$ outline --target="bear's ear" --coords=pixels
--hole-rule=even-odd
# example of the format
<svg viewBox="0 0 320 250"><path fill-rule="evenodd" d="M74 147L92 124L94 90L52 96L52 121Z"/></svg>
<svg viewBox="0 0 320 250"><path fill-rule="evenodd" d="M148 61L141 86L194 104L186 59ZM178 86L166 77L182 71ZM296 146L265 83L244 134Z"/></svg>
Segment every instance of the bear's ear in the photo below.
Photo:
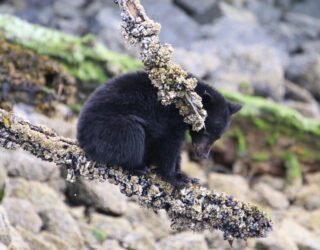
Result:
<svg viewBox="0 0 320 250"><path fill-rule="evenodd" d="M202 97L203 103L206 103L207 105L211 103L212 103L213 99L210 93L205 90L205 91Z"/></svg>
<svg viewBox="0 0 320 250"><path fill-rule="evenodd" d="M237 104L230 102L228 102L228 105L231 115L237 113L242 107L242 105L241 104Z"/></svg>

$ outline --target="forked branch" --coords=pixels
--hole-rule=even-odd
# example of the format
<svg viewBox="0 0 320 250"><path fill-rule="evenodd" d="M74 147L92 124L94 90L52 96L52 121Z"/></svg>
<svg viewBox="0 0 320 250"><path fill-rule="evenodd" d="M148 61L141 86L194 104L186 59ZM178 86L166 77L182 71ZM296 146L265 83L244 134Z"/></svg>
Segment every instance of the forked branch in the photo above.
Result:
<svg viewBox="0 0 320 250"><path fill-rule="evenodd" d="M183 116L186 123L192 125L192 130L200 131L204 126L207 113L203 108L201 97L194 91L197 84L197 79L189 76L187 72L183 70L180 66L171 61L171 57L173 50L169 44L160 44L159 36L161 25L155 22L149 18L139 0L120 0L114 2L118 3L122 11L122 22L121 24L123 37L132 45L139 44L141 48L141 58L145 68L153 85L158 88L158 97L163 105L167 105L174 104L179 109L179 113Z"/></svg>
<svg viewBox="0 0 320 250"><path fill-rule="evenodd" d="M201 231L207 229L211 230L218 229L224 232L225 239L231 241L235 238L246 239L250 237L265 237L267 232L271 230L271 223L264 213L256 206L239 201L227 195L214 192L201 187L191 185L179 191L174 189L172 185L161 180L158 176L153 173L146 176L134 176L125 171L120 167L110 166L89 161L82 150L78 145L76 141L58 136L54 131L46 127L34 125L25 120L18 117L13 114L0 109L0 145L8 149L13 149L20 147L43 160L53 162L57 165L68 168L68 180L75 181L78 177L83 176L90 180L97 179L102 181L107 180L112 183L119 186L120 191L128 196L137 195L142 206L155 210L165 209L172 222L172 228L179 230L188 230Z"/></svg>

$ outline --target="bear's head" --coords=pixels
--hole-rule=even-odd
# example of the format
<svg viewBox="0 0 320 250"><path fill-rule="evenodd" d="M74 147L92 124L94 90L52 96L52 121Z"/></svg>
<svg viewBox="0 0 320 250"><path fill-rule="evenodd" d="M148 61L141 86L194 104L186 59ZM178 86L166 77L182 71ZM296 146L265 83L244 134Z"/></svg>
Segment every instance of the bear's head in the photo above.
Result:
<svg viewBox="0 0 320 250"><path fill-rule="evenodd" d="M231 121L231 116L236 113L242 108L242 104L237 104L226 101L224 97L217 91L208 86L203 90L200 89L199 93L202 98L202 101L204 108L207 112L207 117L205 123L205 127L198 132L192 131L190 129L190 133L192 140L193 147L198 157L203 158L208 158L211 148L214 142L220 138L228 129L230 125ZM200 86L201 89L204 86Z"/></svg>

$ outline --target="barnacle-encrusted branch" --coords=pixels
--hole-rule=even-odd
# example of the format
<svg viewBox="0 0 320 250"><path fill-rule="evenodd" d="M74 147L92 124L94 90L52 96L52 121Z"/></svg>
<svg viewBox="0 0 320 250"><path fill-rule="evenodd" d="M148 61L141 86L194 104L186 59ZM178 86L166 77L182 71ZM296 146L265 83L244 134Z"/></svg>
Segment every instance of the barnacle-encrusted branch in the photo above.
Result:
<svg viewBox="0 0 320 250"><path fill-rule="evenodd" d="M246 239L250 237L265 237L267 232L271 230L271 222L266 216L264 212L259 210L256 206L239 201L229 196L210 191L202 187L191 185L179 191L174 189L170 184L161 180L158 176L153 173L146 176L134 176L125 171L121 167L109 166L92 162L87 159L84 153L75 140L67 139L59 136L52 130L43 126L36 126L12 114L0 109L0 145L8 149L14 149L19 146L25 150L46 161L53 162L68 169L68 179L74 181L81 175L91 180L95 179L106 180L119 186L121 192L128 196L137 195L142 206L150 208L154 210L165 209L172 221L172 227L177 230L192 230L199 231L207 229L211 230L218 229L224 232L224 238L230 241L236 238Z"/></svg>
<svg viewBox="0 0 320 250"><path fill-rule="evenodd" d="M175 104L181 114L184 118L184 122L192 125L192 130L198 131L203 128L207 113L203 108L201 97L194 91L197 84L197 79L191 76L178 65L171 61L171 55L173 51L172 47L168 44L161 45L158 36L161 28L160 24L156 23L147 16L144 9L139 0L120 0L114 2L118 3L122 11L122 21L121 25L123 35L128 42L132 45L139 44L141 48L141 58L145 68L153 85L158 88L158 96L163 105Z"/></svg>

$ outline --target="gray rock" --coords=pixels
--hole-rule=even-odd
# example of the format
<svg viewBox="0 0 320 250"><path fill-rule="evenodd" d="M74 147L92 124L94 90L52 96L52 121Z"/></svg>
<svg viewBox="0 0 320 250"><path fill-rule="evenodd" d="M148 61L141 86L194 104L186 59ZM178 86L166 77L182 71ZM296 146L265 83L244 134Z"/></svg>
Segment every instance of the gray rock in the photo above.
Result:
<svg viewBox="0 0 320 250"><path fill-rule="evenodd" d="M6 210L10 224L15 227L19 226L31 232L35 233L39 233L42 225L42 223L41 219L35 211L34 207L29 201L21 199L13 198L6 198L3 202L3 206Z"/></svg>
<svg viewBox="0 0 320 250"><path fill-rule="evenodd" d="M1 205L0 207L0 250L1 248L1 244L5 246L5 249L13 249L26 250L30 250L30 249L27 243L25 243L21 236L10 224L5 210Z"/></svg>
<svg viewBox="0 0 320 250"><path fill-rule="evenodd" d="M310 91L314 96L319 97L320 95L320 54L304 54L300 55L296 55L292 57L289 65L286 70L286 77L291 81L297 83L302 87Z"/></svg>
<svg viewBox="0 0 320 250"><path fill-rule="evenodd" d="M61 18L56 19L56 28L57 28L64 31L65 32L70 34L83 36L84 35L87 33L87 27L86 20L81 17L75 17L71 19L67 19Z"/></svg>
<svg viewBox="0 0 320 250"><path fill-rule="evenodd" d="M98 31L98 36L101 41L105 43L108 48L116 52L121 53L125 53L135 57L139 57L139 49L136 47L128 46L122 36L120 29L120 23L119 19L120 13L119 9L115 9L109 8L104 7L104 8L99 9L95 17L96 23L101 27Z"/></svg>
<svg viewBox="0 0 320 250"><path fill-rule="evenodd" d="M306 210L303 208L299 207L295 207L292 209L290 209L286 215L286 218L289 218L293 220L301 225L307 229L313 232L317 235L320 235L320 209L311 211Z"/></svg>
<svg viewBox="0 0 320 250"><path fill-rule="evenodd" d="M132 249L152 249L157 250L164 249L162 248L158 248L153 237L153 234L147 229L142 225L139 225L141 226L135 228L133 232L126 235L122 240L122 245L127 248Z"/></svg>
<svg viewBox="0 0 320 250"><path fill-rule="evenodd" d="M12 239L12 241L9 247L10 250L12 249L27 250L33 250L24 240L20 234L15 228L11 227L10 226L10 231Z"/></svg>
<svg viewBox="0 0 320 250"><path fill-rule="evenodd" d="M242 46L235 42L231 39L231 41L220 42L216 43L215 40L204 42L199 42L193 45L196 50L201 51L208 51L205 53L211 56L211 57L216 58L220 61L219 67L210 74L210 80L215 88L221 88L230 91L237 92L241 92L245 94L251 94L256 91L260 95L269 96L277 100L281 100L283 97L285 89L284 84L284 75L281 58L276 50L269 46L260 44ZM268 57L268 61L264 59Z"/></svg>
<svg viewBox="0 0 320 250"><path fill-rule="evenodd" d="M0 13L5 14L13 14L15 10L14 9L11 5L7 4L1 4L0 7Z"/></svg>
<svg viewBox="0 0 320 250"><path fill-rule="evenodd" d="M192 250L196 249L201 250L206 250L209 248L208 247L205 240L203 235L191 232L183 232L185 233L180 233L175 235L169 236L161 240L158 244L159 248L163 250L177 250L181 249L186 250Z"/></svg>
<svg viewBox="0 0 320 250"><path fill-rule="evenodd" d="M102 245L102 246L97 249L100 250L122 250L126 248L122 248L117 240L106 240Z"/></svg>
<svg viewBox="0 0 320 250"><path fill-rule="evenodd" d="M45 242L52 244L56 249L61 250L68 250L73 248L64 240L64 239L53 234L45 231L41 232L41 238L45 240Z"/></svg>
<svg viewBox="0 0 320 250"><path fill-rule="evenodd" d="M268 234L267 238L258 238L255 242L255 248L253 249L258 249L279 250L297 250L299 249L292 238L288 235L286 231L282 229L278 229L277 227L273 229L274 231Z"/></svg>
<svg viewBox="0 0 320 250"><path fill-rule="evenodd" d="M166 214L165 211L161 210L156 213L151 210L145 208L141 208L137 203L130 202L128 205L128 211L126 217L132 226L134 230L134 231L142 225L152 234L152 238L162 238L168 236L171 231L170 226L171 223Z"/></svg>
<svg viewBox="0 0 320 250"><path fill-rule="evenodd" d="M108 238L116 239L120 241L127 235L133 232L133 228L127 219L119 217L113 217L105 216L100 214L94 213L91 217L91 221L89 225L93 228L91 229L96 229L101 231L108 236Z"/></svg>
<svg viewBox="0 0 320 250"><path fill-rule="evenodd" d="M238 175L229 175L217 173L210 173L209 176L208 181L208 185L210 189L213 189L219 192L223 192L233 196L238 199L243 200L248 200L249 191L249 187L248 183L242 176ZM234 184L237 183L237 185Z"/></svg>
<svg viewBox="0 0 320 250"><path fill-rule="evenodd" d="M320 18L320 11L319 13L320 7L320 2L317 0L306 0L302 1L296 1L295 5L293 6L292 11L298 13L310 16L316 18Z"/></svg>
<svg viewBox="0 0 320 250"><path fill-rule="evenodd" d="M265 29L269 37L273 40L274 46L276 46L280 49L288 53L292 53L296 51L300 48L303 43L310 39L306 33L303 28L299 28L295 26L292 24L285 22L280 22L278 23L272 23L265 27Z"/></svg>
<svg viewBox="0 0 320 250"><path fill-rule="evenodd" d="M254 186L254 190L258 192L257 196L259 200L259 203L262 204L267 205L275 209L284 209L288 208L289 204L289 202L285 195L283 193L276 190L270 186L266 184L262 183L258 183L258 184Z"/></svg>
<svg viewBox="0 0 320 250"><path fill-rule="evenodd" d="M13 178L15 179L10 179L10 184L8 187L8 195L14 197L28 200L33 204L35 209L39 212L45 209L56 207L65 208L66 206L63 201L63 197L53 189L46 184L38 182L32 181L27 181L23 179L17 178Z"/></svg>
<svg viewBox="0 0 320 250"><path fill-rule="evenodd" d="M41 215L44 225L47 231L59 237L76 249L80 249L83 247L84 243L78 224L70 214L65 208L55 207L56 208L51 208L44 210L42 210Z"/></svg>
<svg viewBox="0 0 320 250"><path fill-rule="evenodd" d="M1 162L0 164L0 189L1 191L4 190L7 183L7 174L5 169L2 165L1 167ZM0 156L1 160L3 159ZM3 198L2 196L0 199Z"/></svg>
<svg viewBox="0 0 320 250"><path fill-rule="evenodd" d="M205 239L208 245L209 249L229 250L230 250L230 246L228 242L229 241L224 240L223 237L223 232L216 230L214 231L208 231L210 232L205 231L204 233ZM253 245L251 241L246 242L238 240L235 240L232 245L234 249L252 249Z"/></svg>
<svg viewBox="0 0 320 250"><path fill-rule="evenodd" d="M28 244L31 249L44 250L55 250L55 247L49 242L48 242L40 235L35 234L23 228L18 228L18 230L20 234L23 238L26 243Z"/></svg>
<svg viewBox="0 0 320 250"><path fill-rule="evenodd" d="M215 58L211 56L205 54L201 54L196 52L189 51L184 49L179 48L174 50L173 57L172 56L173 61L180 65L184 69L188 71L193 73L195 75L200 78L202 78L206 76L217 69L219 65L219 61Z"/></svg>
<svg viewBox="0 0 320 250"><path fill-rule="evenodd" d="M303 186L296 194L294 202L294 204L305 207L306 209L311 210L316 209L320 209L320 198L319 200L320 194L320 188L319 183L314 183L312 184Z"/></svg>
<svg viewBox="0 0 320 250"><path fill-rule="evenodd" d="M145 8L150 18L162 24L162 29L160 35L161 42L168 43L172 44L175 47L179 47L188 48L192 41L199 39L202 36L199 25L191 18L185 14L182 10L174 6L166 1L142 0L141 2Z"/></svg>
<svg viewBox="0 0 320 250"><path fill-rule="evenodd" d="M246 8L252 12L256 17L259 21L260 23L264 24L268 24L278 22L280 19L282 14L280 9L277 8L270 4L265 1L254 0L250 0L246 2Z"/></svg>
<svg viewBox="0 0 320 250"><path fill-rule="evenodd" d="M56 14L61 17L66 18L72 18L76 17L80 14L79 11L81 7L85 4L85 0L65 1L67 0L56 0L58 1L54 1L53 6L54 9Z"/></svg>
<svg viewBox="0 0 320 250"><path fill-rule="evenodd" d="M197 19L202 17L203 23L212 21L214 18L215 14L214 12L217 7L218 0L200 0L196 1L192 0L175 0L174 3L178 6L185 10L188 14L189 13L199 21L201 20Z"/></svg>
<svg viewBox="0 0 320 250"><path fill-rule="evenodd" d="M31 123L44 125L54 130L55 131L61 136L72 138L75 138L76 130L76 119L70 120L68 122L60 118L53 119L46 116L37 112L35 112L34 107L27 105L23 103L19 103L13 107L13 110L15 114L30 121ZM62 104L62 107L60 104L56 104L56 108L62 113L63 112L64 113L60 115L65 117L66 113L65 108L66 106ZM60 111L64 109L64 112Z"/></svg>
<svg viewBox="0 0 320 250"><path fill-rule="evenodd" d="M318 119L320 118L319 111L319 105L316 103L306 103L289 100L282 103L288 107L296 110L304 116L309 118Z"/></svg>
<svg viewBox="0 0 320 250"><path fill-rule="evenodd" d="M320 182L320 172L314 172L316 173L311 173L306 175L306 179L308 184L319 184Z"/></svg>
<svg viewBox="0 0 320 250"><path fill-rule="evenodd" d="M320 24L319 19L300 14L290 12L288 13L287 13L285 17L285 21L297 28L303 30L305 35L309 37L310 38L315 39L319 36L320 32Z"/></svg>
<svg viewBox="0 0 320 250"><path fill-rule="evenodd" d="M7 214L5 210L1 205L0 208L0 242L7 246L9 246L10 245L12 241L12 237L10 231L10 224L8 219Z"/></svg>
<svg viewBox="0 0 320 250"><path fill-rule="evenodd" d="M307 41L301 45L302 49L305 53L309 53L310 54L315 53L320 54L320 41L318 40L314 40L316 41Z"/></svg>
<svg viewBox="0 0 320 250"><path fill-rule="evenodd" d="M280 228L285 232L288 237L293 240L298 247L298 249L305 250L316 250L320 249L320 237L311 232L291 219L286 219L282 221Z"/></svg>
<svg viewBox="0 0 320 250"><path fill-rule="evenodd" d="M95 207L104 212L120 215L124 214L127 210L127 200L125 196L121 194L119 188L116 186L107 182L102 183L98 182L83 180L85 181L79 181L75 183L70 183L67 190L68 196L70 201L76 204L83 204L87 206L91 206Z"/></svg>
<svg viewBox="0 0 320 250"><path fill-rule="evenodd" d="M52 163L45 162L27 153L22 150L11 151L0 149L1 167L6 169L10 177L21 177L27 180L32 180L42 182L48 181L52 178L53 179L60 178L60 172L56 165Z"/></svg>
<svg viewBox="0 0 320 250"><path fill-rule="evenodd" d="M276 177L271 175L267 175L265 174L260 177L256 179L257 184L258 183L262 183L266 184L279 191L283 190L285 187L285 179L281 177Z"/></svg>

